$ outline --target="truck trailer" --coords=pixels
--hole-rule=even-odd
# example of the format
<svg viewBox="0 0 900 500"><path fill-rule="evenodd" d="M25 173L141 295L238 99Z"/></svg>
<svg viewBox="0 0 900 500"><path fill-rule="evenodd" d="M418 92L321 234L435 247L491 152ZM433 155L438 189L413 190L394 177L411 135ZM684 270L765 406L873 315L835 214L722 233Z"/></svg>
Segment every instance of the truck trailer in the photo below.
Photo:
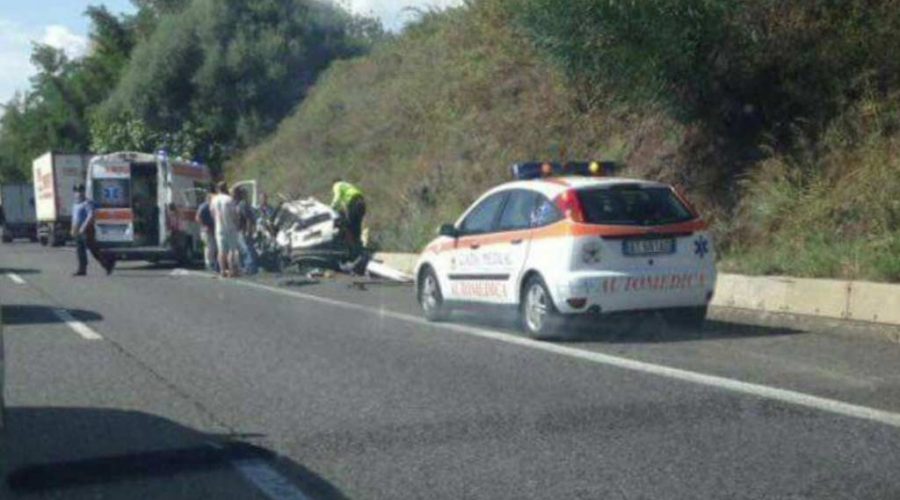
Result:
<svg viewBox="0 0 900 500"><path fill-rule="evenodd" d="M63 245L70 238L71 218L71 210L74 203L74 187L86 183L86 169L93 155L87 154L75 154L48 152L34 160L33 167L34 198L36 205L37 227L37 236L41 244L57 246Z"/></svg>
<svg viewBox="0 0 900 500"><path fill-rule="evenodd" d="M33 241L37 240L34 193L31 184L25 183L9 183L0 185L0 224L2 224L2 241L7 244L17 238L26 238Z"/></svg>

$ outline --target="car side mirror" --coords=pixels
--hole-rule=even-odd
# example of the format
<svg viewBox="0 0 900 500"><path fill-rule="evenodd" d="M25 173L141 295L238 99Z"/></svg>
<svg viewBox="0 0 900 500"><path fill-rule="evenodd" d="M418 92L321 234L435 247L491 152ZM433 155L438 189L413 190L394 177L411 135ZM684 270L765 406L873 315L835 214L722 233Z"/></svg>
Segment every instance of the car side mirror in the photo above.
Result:
<svg viewBox="0 0 900 500"><path fill-rule="evenodd" d="M440 226L440 227L438 232L440 236L445 236L455 238L459 237L459 232L457 228L452 224L444 224Z"/></svg>

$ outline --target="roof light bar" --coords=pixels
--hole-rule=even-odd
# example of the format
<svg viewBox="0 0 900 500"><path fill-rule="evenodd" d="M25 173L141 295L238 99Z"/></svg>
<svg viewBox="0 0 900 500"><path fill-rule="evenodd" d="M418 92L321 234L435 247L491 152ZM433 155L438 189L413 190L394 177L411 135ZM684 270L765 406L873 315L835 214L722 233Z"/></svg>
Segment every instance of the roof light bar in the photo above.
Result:
<svg viewBox="0 0 900 500"><path fill-rule="evenodd" d="M614 162L608 161L580 161L578 162L557 163L551 162L525 162L512 165L511 172L513 178L519 180L526 180L552 176L613 176L618 169L618 165Z"/></svg>

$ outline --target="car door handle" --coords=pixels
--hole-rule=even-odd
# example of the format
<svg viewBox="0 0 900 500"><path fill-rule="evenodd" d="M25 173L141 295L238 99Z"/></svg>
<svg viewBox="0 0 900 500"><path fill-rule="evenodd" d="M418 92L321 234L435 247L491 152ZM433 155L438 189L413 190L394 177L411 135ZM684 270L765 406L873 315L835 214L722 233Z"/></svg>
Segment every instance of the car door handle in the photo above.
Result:
<svg viewBox="0 0 900 500"><path fill-rule="evenodd" d="M481 246L481 244L479 243L472 243L471 245L470 243L470 248L474 250L480 248Z"/></svg>
<svg viewBox="0 0 900 500"><path fill-rule="evenodd" d="M523 243L524 240L522 239L515 239L510 242L512 246L513 245L518 245L522 243Z"/></svg>

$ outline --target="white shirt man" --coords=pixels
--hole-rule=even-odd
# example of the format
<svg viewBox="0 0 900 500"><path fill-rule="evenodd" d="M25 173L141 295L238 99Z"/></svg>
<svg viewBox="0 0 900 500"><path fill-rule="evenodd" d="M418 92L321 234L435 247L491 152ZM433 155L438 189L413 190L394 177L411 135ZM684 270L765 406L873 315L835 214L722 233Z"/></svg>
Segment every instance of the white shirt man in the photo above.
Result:
<svg viewBox="0 0 900 500"><path fill-rule="evenodd" d="M236 276L238 271L238 218L237 205L232 197L228 193L226 182L220 182L217 186L218 194L213 197L210 206L215 223L215 237L217 246L220 269L223 276Z"/></svg>

